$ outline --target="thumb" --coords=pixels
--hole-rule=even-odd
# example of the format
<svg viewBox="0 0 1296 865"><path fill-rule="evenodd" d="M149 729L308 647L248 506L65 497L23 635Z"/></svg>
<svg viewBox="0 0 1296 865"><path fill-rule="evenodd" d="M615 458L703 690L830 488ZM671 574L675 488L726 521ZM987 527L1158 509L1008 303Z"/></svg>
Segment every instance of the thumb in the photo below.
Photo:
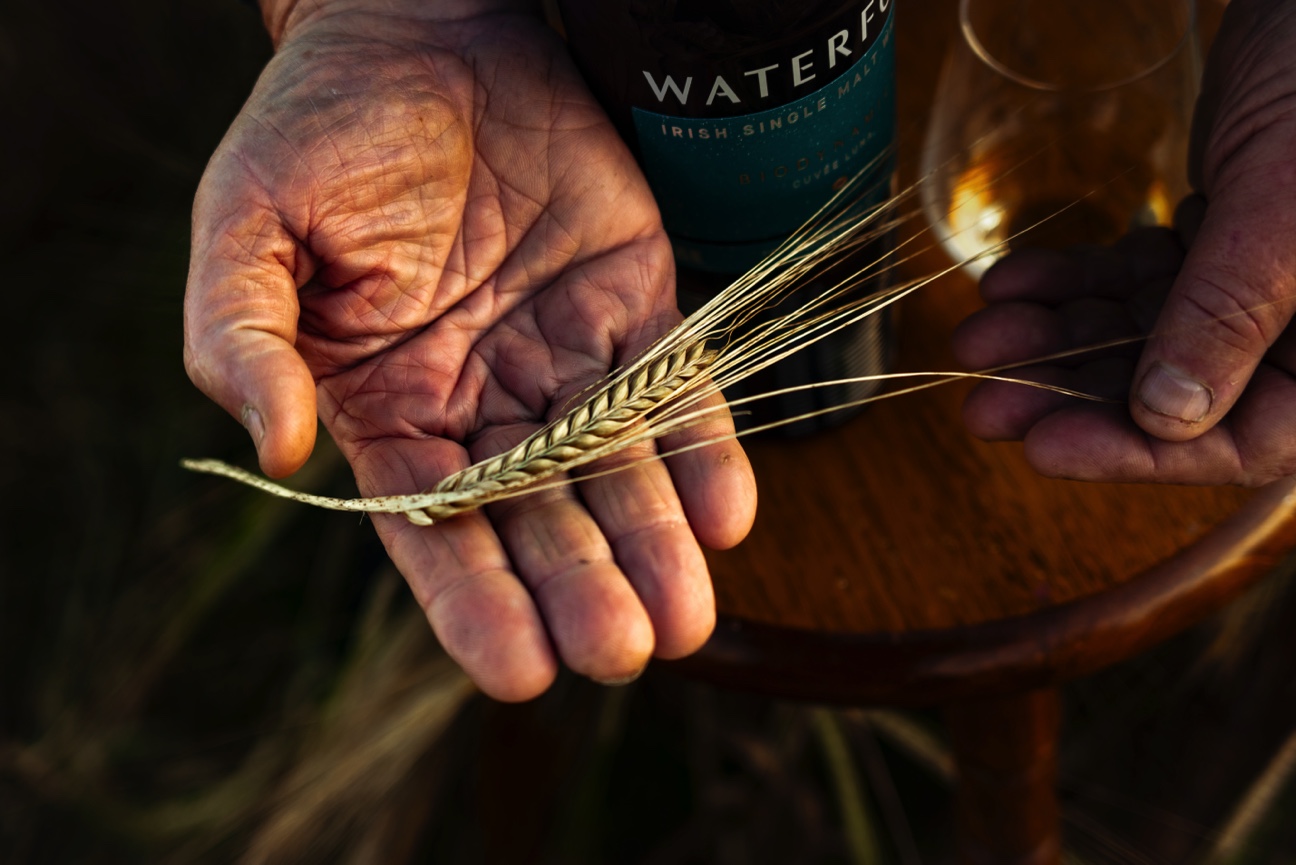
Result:
<svg viewBox="0 0 1296 865"><path fill-rule="evenodd" d="M185 365L191 379L206 394L244 424L255 443L262 472L278 478L299 469L313 450L316 432L316 396L314 379L294 345L299 311L295 278L283 261L295 261L296 243L268 212L260 219L232 215L215 226L205 219L206 202L201 190L195 204L193 249L185 302Z"/></svg>
<svg viewBox="0 0 1296 865"><path fill-rule="evenodd" d="M1255 146L1235 154L1233 169L1219 176L1184 263L1161 312L1135 374L1131 416L1143 430L1165 441L1191 440L1215 426L1242 394L1261 359L1289 322L1296 307L1296 250L1290 240L1296 235L1296 163L1288 153L1265 154L1262 142L1252 141Z"/></svg>

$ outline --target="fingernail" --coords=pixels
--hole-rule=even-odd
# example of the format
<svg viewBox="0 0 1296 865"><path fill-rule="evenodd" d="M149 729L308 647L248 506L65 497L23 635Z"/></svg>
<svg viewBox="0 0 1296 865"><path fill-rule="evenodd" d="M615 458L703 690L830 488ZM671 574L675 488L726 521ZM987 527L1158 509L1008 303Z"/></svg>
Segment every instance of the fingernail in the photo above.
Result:
<svg viewBox="0 0 1296 865"><path fill-rule="evenodd" d="M1213 394L1207 386L1198 381L1158 363L1153 366L1144 377L1139 387L1138 398L1150 410L1158 414L1194 424L1204 419L1209 411L1213 400Z"/></svg>
<svg viewBox="0 0 1296 865"><path fill-rule="evenodd" d="M594 681L605 686L622 686L627 685L637 680L647 668L645 667L628 676L617 678L609 678L603 679L595 678Z"/></svg>
<svg viewBox="0 0 1296 865"><path fill-rule="evenodd" d="M241 411L241 422L249 432L258 448L265 437L265 429L264 422L258 410L250 404L245 404Z"/></svg>

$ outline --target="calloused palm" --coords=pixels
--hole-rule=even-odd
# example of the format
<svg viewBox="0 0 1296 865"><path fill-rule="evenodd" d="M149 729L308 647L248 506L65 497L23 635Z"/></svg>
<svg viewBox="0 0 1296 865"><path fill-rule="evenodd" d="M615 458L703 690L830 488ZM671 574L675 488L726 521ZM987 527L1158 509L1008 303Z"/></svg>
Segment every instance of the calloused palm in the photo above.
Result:
<svg viewBox="0 0 1296 865"><path fill-rule="evenodd" d="M411 492L520 440L593 381L640 350L676 321L670 248L643 177L551 33L528 15L496 14L450 22L387 14L322 14L290 32L208 167L195 202L193 254L186 306L186 364L196 384L250 427L264 472L279 477L301 466L313 446L316 412L350 461L363 495ZM731 441L554 491L532 495L426 529L389 515L374 518L378 531L446 648L486 692L503 699L525 699L548 687L559 657L574 670L607 681L635 676L652 654L675 657L696 649L714 626L714 603L699 543L725 547L742 539L755 512L754 484L741 450ZM671 446L731 431L724 419L681 433Z"/></svg>

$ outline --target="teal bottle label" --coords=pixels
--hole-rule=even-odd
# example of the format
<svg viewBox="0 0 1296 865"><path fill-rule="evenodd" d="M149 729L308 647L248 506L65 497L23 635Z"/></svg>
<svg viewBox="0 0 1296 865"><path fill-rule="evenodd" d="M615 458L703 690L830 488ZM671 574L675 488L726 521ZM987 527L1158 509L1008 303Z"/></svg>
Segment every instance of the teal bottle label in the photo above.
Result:
<svg viewBox="0 0 1296 865"><path fill-rule="evenodd" d="M642 167L659 203L680 266L720 273L739 273L751 267L819 209L835 190L873 160L879 160L877 200L888 196L892 157L885 155L895 136L893 17L889 2L881 4L877 22L870 14L879 8L870 0L849 27L783 63L770 64L740 73L748 80L731 82L723 76L673 76L643 72L647 84L661 108L696 111L691 102L730 109L738 107L747 93L768 94L769 79L781 73L802 96L758 112L706 118L678 116L635 107L632 111ZM815 77L828 82L814 90Z"/></svg>

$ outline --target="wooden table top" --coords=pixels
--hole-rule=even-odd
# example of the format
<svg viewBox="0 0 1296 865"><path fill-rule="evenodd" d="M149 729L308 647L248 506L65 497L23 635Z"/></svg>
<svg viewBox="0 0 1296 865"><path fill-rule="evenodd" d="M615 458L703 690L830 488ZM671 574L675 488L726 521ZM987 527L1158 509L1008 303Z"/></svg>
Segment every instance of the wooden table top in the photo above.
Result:
<svg viewBox="0 0 1296 865"><path fill-rule="evenodd" d="M801 440L749 442L761 495L756 525L748 540L734 550L709 554L721 621L716 637L693 665L695 670L745 664L784 666L781 676L808 664L823 669L823 650L924 645L921 655L946 653L951 646L990 645L998 658L1014 644L1018 666L1035 677L1078 673L1126 656L1205 614L1267 568L1293 544L1291 483L1258 493L1241 489L1079 483L1041 478L1026 464L1019 443L981 443L964 431L959 408L970 385L957 383L877 403L838 429ZM903 142L918 141L944 43L955 27L955 0L913 1L897 9L902 180L914 177L914 149ZM979 302L971 279L956 273L920 290L900 310L900 370L957 369L947 347L951 331ZM1058 658L1117 619L1120 646L1064 661ZM1031 630L1041 622L1058 652L1050 662L1031 647L1041 638ZM947 261L935 250L917 266L937 271ZM814 687L777 687L773 690L814 696ZM999 661L983 658L975 662L986 673ZM1182 555L1214 532L1214 543ZM737 676L747 686L761 678L756 673ZM752 654L751 638L765 647Z"/></svg>
<svg viewBox="0 0 1296 865"><path fill-rule="evenodd" d="M760 499L756 528L738 549L710 556L721 612L757 622L839 632L892 632L965 626L1032 612L1111 589L1196 541L1254 494L1240 489L1078 483L1041 478L1026 464L1018 443L981 443L963 429L959 408L969 386L958 383L878 402L842 427L802 440L751 442L747 448L756 468ZM901 369L957 369L945 348L950 332L973 305L974 287L959 276L930 285L903 307L900 325Z"/></svg>

